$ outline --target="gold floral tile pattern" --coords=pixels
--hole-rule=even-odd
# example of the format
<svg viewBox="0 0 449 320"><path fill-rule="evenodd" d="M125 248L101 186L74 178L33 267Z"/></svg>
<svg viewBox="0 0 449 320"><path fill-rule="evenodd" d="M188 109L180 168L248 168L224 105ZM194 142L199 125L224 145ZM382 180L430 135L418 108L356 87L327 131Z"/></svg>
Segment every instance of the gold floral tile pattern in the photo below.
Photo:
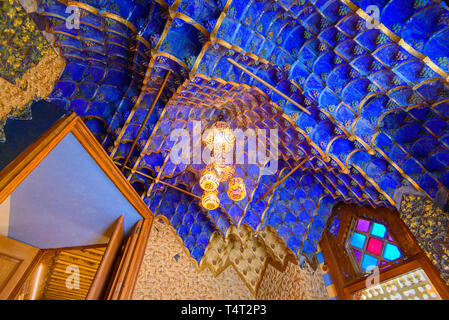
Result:
<svg viewBox="0 0 449 320"><path fill-rule="evenodd" d="M55 82L64 68L65 64L64 60L52 50L49 50L42 58L36 66L26 71L24 75L13 84L0 77L0 86L3 90L0 90L0 120L5 118L7 114L14 115L19 112L29 103L36 98L46 98L51 92Z"/></svg>
<svg viewBox="0 0 449 320"><path fill-rule="evenodd" d="M444 281L449 285L449 232L448 228L449 224L449 216L439 208L437 204L425 197L409 194L405 194L402 199L401 204L401 217L412 233L415 237L420 246L432 262L439 270Z"/></svg>
<svg viewBox="0 0 449 320"><path fill-rule="evenodd" d="M50 47L42 34L37 28L35 24L17 0L5 0L0 6L0 59L1 63L0 68L0 76L10 82L15 83L17 79L22 77L27 70L35 66L41 59L45 53Z"/></svg>
<svg viewBox="0 0 449 320"><path fill-rule="evenodd" d="M7 0L0 3L0 121L0 142L5 140L3 129L7 118L13 118L30 119L28 108L34 99L48 97L65 66L65 62L53 49L17 0Z"/></svg>

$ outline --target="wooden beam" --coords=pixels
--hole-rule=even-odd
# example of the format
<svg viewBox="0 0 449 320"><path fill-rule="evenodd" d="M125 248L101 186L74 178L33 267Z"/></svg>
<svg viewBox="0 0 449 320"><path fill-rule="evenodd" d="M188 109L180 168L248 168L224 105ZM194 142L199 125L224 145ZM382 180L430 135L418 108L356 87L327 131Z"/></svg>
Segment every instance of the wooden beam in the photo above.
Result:
<svg viewBox="0 0 449 320"><path fill-rule="evenodd" d="M115 273L113 277L110 281L109 286L105 298L108 300L120 300L124 295L123 288L125 281L128 272L131 272L130 268L134 250L137 244L139 234L144 220L139 220L133 227L127 240L125 246L123 250L123 254L118 262L118 266ZM133 270L133 272L138 272L138 270Z"/></svg>
<svg viewBox="0 0 449 320"><path fill-rule="evenodd" d="M79 117L78 120L72 132L72 133L98 165L129 202L142 217L148 219L153 219L153 215L151 211L117 167L107 153L99 143L85 124Z"/></svg>
<svg viewBox="0 0 449 320"><path fill-rule="evenodd" d="M169 76L171 72L169 71L168 70L164 77L163 81L149 109L148 110L146 115L133 141L133 143L122 166L121 170L123 171L133 151L142 132L145 127L148 120L158 100L163 91L168 80Z"/></svg>
<svg viewBox="0 0 449 320"><path fill-rule="evenodd" d="M124 237L124 216L122 215L115 223L114 231L111 237L107 248L103 256L101 263L98 268L91 286L85 300L97 300L102 298L105 290L107 287L107 282L111 277L111 272L113 269L115 261L120 251Z"/></svg>
<svg viewBox="0 0 449 320"><path fill-rule="evenodd" d="M308 159L309 158L306 158L302 161L285 176L274 185L262 196L254 203L256 204L263 199L269 194L280 184L284 181L292 174L304 164Z"/></svg>
<svg viewBox="0 0 449 320"><path fill-rule="evenodd" d="M228 61L235 66L252 77L256 80L264 85L284 98L297 107L302 111L309 115L311 115L311 113L301 105L297 102L292 99L282 92L253 73L238 63L234 60L230 58L227 58Z"/></svg>
<svg viewBox="0 0 449 320"><path fill-rule="evenodd" d="M17 157L0 172L0 203L2 203L15 189L35 168L71 130L72 130L79 118L74 113L69 116L61 118L56 123L34 142L30 145Z"/></svg>
<svg viewBox="0 0 449 320"><path fill-rule="evenodd" d="M136 173L157 182L168 186L176 190L184 193L196 198L200 199L202 198L198 196L181 188L177 187L165 182L159 180L158 182L157 179L148 175L136 170L135 173ZM115 161L114 162L119 165L120 165L120 163ZM125 166L125 168L130 169L132 168Z"/></svg>
<svg viewBox="0 0 449 320"><path fill-rule="evenodd" d="M124 176L117 166L112 160L81 119L74 112L70 115L62 118L58 121L38 139L28 147L14 160L0 172L0 203L4 201L18 186L45 158L67 135L68 133L72 133L85 150L93 159L100 168L140 215L146 219L153 219L153 215L151 211Z"/></svg>
<svg viewBox="0 0 449 320"><path fill-rule="evenodd" d="M132 299L132 295L134 291L140 269L145 253L152 225L152 222L144 219L142 225L138 232L137 238L137 243L134 250L133 250L131 262L128 268L127 275L124 281L122 288L124 294L123 298L127 300Z"/></svg>

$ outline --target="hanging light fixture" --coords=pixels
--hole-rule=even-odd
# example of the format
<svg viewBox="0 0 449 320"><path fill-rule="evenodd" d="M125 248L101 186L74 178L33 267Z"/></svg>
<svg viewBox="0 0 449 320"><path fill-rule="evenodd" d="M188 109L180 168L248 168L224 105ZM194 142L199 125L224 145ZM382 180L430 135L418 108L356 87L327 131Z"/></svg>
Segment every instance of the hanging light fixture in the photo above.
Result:
<svg viewBox="0 0 449 320"><path fill-rule="evenodd" d="M239 201L245 198L246 192L244 181L240 176L235 176L235 169L233 165L223 164L223 157L229 156L229 152L233 149L236 138L229 124L220 117L219 120L212 125L207 132L202 143L214 153L212 158L213 162L208 165L201 173L200 186L204 191L202 197L202 206L208 210L215 210L220 204L218 196L218 190L219 183L229 181L228 194L229 198L235 201ZM219 157L215 157L217 151ZM232 154L232 161L235 155Z"/></svg>
<svg viewBox="0 0 449 320"><path fill-rule="evenodd" d="M211 150L220 151L226 152L234 144L235 140L235 136L230 126L227 122L219 120L212 125L209 130L204 140L205 145L211 149Z"/></svg>
<svg viewBox="0 0 449 320"><path fill-rule="evenodd" d="M202 175L200 179L200 186L203 190L208 191L215 191L218 187L220 181L212 167L208 166L203 170Z"/></svg>
<svg viewBox="0 0 449 320"><path fill-rule="evenodd" d="M240 176L235 176L229 180L228 191L227 193L229 198L234 201L240 201L244 199L246 195L246 190L245 186L244 181Z"/></svg>
<svg viewBox="0 0 449 320"><path fill-rule="evenodd" d="M214 190L216 191L205 191L202 196L201 201L202 199L202 206L206 209L208 210L212 210L217 209L220 203L218 196L218 191Z"/></svg>
<svg viewBox="0 0 449 320"><path fill-rule="evenodd" d="M229 165L217 164L213 164L214 169L217 174L218 177L220 182L225 182L229 180L230 178L234 176L235 172L235 170L233 166Z"/></svg>

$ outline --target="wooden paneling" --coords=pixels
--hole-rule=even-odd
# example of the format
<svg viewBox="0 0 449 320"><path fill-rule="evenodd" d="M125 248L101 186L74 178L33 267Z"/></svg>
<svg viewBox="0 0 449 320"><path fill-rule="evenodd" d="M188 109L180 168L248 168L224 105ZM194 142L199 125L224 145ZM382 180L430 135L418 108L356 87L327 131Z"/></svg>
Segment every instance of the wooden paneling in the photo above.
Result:
<svg viewBox="0 0 449 320"><path fill-rule="evenodd" d="M51 249L54 253L47 277L45 281L40 299L47 300L82 300L86 299L88 293L96 276L97 271L100 265L106 250L106 243L102 247L96 246L93 248L77 248L73 249L68 248L60 249ZM79 288L69 289L66 282L70 274L66 269L71 266L75 266L79 268Z"/></svg>
<svg viewBox="0 0 449 320"><path fill-rule="evenodd" d="M0 253L0 291L5 286L19 266L21 262L21 260L15 259L4 254Z"/></svg>
<svg viewBox="0 0 449 320"><path fill-rule="evenodd" d="M86 298L88 300L96 300L102 298L107 286L107 282L110 278L113 267L123 242L124 234L124 216L121 216L116 222L114 230L102 259L101 263L98 269L89 291Z"/></svg>
<svg viewBox="0 0 449 320"><path fill-rule="evenodd" d="M9 299L13 292L16 286L24 275L38 253L39 249L33 247L15 240L0 235L0 300Z"/></svg>
<svg viewBox="0 0 449 320"><path fill-rule="evenodd" d="M109 300L127 300L132 298L132 294L137 280L139 270L141 266L143 259L150 232L151 224L148 218L137 222L133 228L130 235L122 249L119 260L116 264L114 271L114 275L110 282L105 298Z"/></svg>

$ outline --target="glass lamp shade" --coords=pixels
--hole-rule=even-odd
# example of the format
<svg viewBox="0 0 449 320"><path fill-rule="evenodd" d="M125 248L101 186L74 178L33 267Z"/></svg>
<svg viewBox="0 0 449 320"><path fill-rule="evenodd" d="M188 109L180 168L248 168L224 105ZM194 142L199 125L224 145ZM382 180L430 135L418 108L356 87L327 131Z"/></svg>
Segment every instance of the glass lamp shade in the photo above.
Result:
<svg viewBox="0 0 449 320"><path fill-rule="evenodd" d="M217 190L209 192L205 191L202 196L201 201L202 199L202 206L207 210L212 210L217 209L220 203L218 196L218 192L216 191Z"/></svg>
<svg viewBox="0 0 449 320"><path fill-rule="evenodd" d="M229 180L228 191L227 193L229 198L234 201L240 201L245 198L246 194L246 190L244 182L242 178L238 176L235 176Z"/></svg>
<svg viewBox="0 0 449 320"><path fill-rule="evenodd" d="M200 187L205 191L214 191L218 188L220 181L219 179L213 170L205 170L205 171L200 179Z"/></svg>
<svg viewBox="0 0 449 320"><path fill-rule="evenodd" d="M230 179L235 174L235 170L233 166L221 164L214 164L214 169L220 181L220 182L224 182Z"/></svg>
<svg viewBox="0 0 449 320"><path fill-rule="evenodd" d="M224 149L228 150L230 146L234 144L236 138L230 126L227 122L223 121L216 121L210 128L204 140L205 145L209 147L211 150L215 148L216 150L220 150Z"/></svg>

